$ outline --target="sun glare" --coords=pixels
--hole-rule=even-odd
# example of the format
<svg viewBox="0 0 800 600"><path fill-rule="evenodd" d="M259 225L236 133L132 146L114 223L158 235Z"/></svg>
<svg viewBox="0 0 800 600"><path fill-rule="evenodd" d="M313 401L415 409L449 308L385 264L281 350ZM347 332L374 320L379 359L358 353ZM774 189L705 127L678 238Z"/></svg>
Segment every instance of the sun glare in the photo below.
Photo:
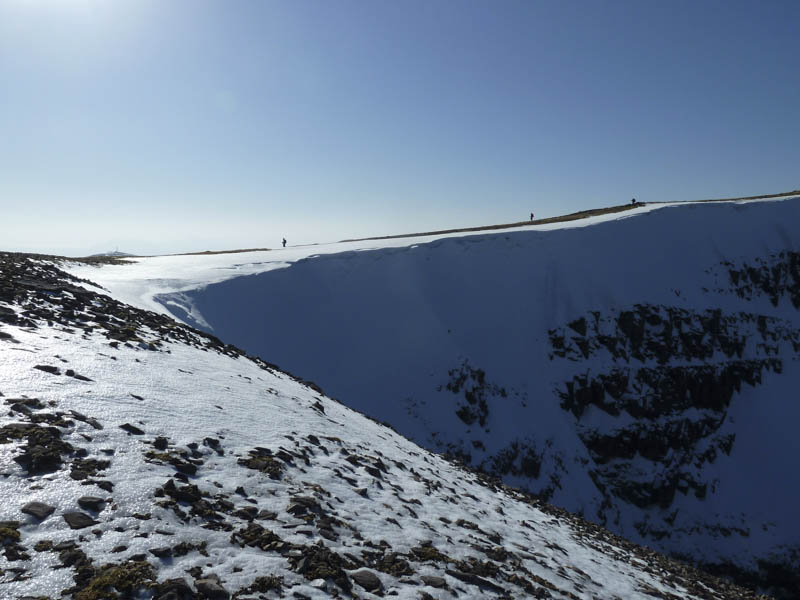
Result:
<svg viewBox="0 0 800 600"><path fill-rule="evenodd" d="M127 3L120 0L107 1L103 0L10 0L7 6L14 8L19 12L43 17L47 15L70 19L85 19L96 20L118 11L119 7Z"/></svg>
<svg viewBox="0 0 800 600"><path fill-rule="evenodd" d="M15 4L33 9L51 9L56 8L70 10L84 10L104 4L111 4L108 2L103 2L100 0L14 0Z"/></svg>

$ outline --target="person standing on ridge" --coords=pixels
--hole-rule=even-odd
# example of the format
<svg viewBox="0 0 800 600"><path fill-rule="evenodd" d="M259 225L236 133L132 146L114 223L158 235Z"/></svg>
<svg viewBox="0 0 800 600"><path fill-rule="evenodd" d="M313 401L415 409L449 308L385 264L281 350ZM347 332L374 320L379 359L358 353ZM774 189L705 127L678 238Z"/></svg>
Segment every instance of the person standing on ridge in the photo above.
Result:
<svg viewBox="0 0 800 600"><path fill-rule="evenodd" d="M282 245L285 249L287 241L284 237L282 241Z"/></svg>
<svg viewBox="0 0 800 600"><path fill-rule="evenodd" d="M534 214L532 211L530 214L530 221L533 221L534 219Z"/></svg>

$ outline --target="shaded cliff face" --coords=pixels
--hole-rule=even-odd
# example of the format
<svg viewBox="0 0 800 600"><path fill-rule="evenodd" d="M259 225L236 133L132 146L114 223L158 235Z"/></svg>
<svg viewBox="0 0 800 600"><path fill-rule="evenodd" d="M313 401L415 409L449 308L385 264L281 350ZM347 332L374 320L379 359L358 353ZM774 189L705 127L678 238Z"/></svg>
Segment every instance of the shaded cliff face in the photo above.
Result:
<svg viewBox="0 0 800 600"><path fill-rule="evenodd" d="M122 304L43 261L0 252L0 437L3 519L0 523L0 598L107 600L115 597L162 600L311 598L581 598L758 600L757 594L638 546L576 516L442 459L258 359L164 316ZM464 370L462 384L481 376Z"/></svg>
<svg viewBox="0 0 800 600"><path fill-rule="evenodd" d="M729 457L736 446L737 430L730 415L732 403L740 401L743 387L754 393L767 379L800 369L800 330L794 321L751 312L724 312L720 309L690 310L666 305L636 304L628 310L591 311L549 332L551 360L572 362L574 374L553 388L562 408L575 416L578 434L590 457L589 474L604 499L594 518L603 523L618 523L620 503L641 508L643 518L633 524L643 538L657 542L669 539L675 532L677 494L703 500L720 482L711 466L722 457ZM736 263L725 261L708 272L724 284L714 287L715 294L733 295L749 303L767 298L772 307L800 308L800 253L785 251ZM800 586L797 542L757 561L757 567L742 571L725 560L705 567L751 585L769 589L778 596L790 598ZM705 523L724 537L750 538L752 528L766 525L748 519L739 524ZM797 456L774 457L785 462L788 495L796 482ZM783 392L797 399L797 387L789 386ZM773 414L776 421L789 415ZM767 507L772 499L764 497Z"/></svg>
<svg viewBox="0 0 800 600"><path fill-rule="evenodd" d="M575 415L580 437L595 465L590 474L601 492L642 508L657 506L668 510L678 492L704 499L711 483L704 474L703 465L714 462L720 454L730 455L737 435L725 426L731 404L744 386L758 387L767 373L782 374L785 360L795 360L800 354L800 332L787 321L750 313L723 314L717 309L699 313L670 307L639 305L632 310L602 317L596 312L573 321L565 328L551 330L552 358L572 360L580 371L555 389L561 408ZM612 420L592 419L591 408L599 410ZM637 463L643 458L659 468L641 469ZM647 532L656 536L669 536L667 530ZM597 517L604 521L608 515L601 509ZM585 361L592 359L593 369L585 369Z"/></svg>
<svg viewBox="0 0 800 600"><path fill-rule="evenodd" d="M793 499L800 490L797 391L800 387L799 231L785 225L800 221L800 200L771 203L703 205L673 208L583 229L474 236L398 248L311 258L284 269L241 278L183 293L180 301L201 315L218 336L319 383L325 391L433 449L444 452L650 546L695 560L723 572L747 573L748 581L796 582L800 530Z"/></svg>

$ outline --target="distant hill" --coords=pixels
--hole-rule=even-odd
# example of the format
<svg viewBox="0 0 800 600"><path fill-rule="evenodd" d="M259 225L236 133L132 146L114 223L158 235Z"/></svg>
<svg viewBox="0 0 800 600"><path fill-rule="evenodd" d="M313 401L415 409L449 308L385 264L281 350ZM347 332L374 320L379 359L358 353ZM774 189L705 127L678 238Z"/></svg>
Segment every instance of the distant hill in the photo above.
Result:
<svg viewBox="0 0 800 600"><path fill-rule="evenodd" d="M136 255L116 250L112 251L90 255L90 257L132 257Z"/></svg>

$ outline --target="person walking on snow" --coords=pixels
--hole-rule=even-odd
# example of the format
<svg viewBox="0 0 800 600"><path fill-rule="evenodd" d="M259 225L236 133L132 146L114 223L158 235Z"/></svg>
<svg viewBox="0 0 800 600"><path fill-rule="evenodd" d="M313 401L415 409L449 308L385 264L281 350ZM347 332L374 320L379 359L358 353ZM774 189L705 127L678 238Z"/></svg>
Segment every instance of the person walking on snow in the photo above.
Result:
<svg viewBox="0 0 800 600"><path fill-rule="evenodd" d="M283 237L282 244L285 249L287 241L285 238L284 238Z"/></svg>

